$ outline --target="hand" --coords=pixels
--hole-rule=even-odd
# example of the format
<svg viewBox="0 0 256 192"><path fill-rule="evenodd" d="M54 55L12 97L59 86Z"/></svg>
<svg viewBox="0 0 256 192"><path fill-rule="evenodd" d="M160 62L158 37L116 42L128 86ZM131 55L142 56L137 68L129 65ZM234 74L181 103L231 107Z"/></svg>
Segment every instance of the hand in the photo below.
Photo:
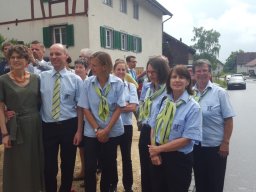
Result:
<svg viewBox="0 0 256 192"><path fill-rule="evenodd" d="M33 52L29 47L28 49L29 61L34 64L36 63L36 61L34 57Z"/></svg>
<svg viewBox="0 0 256 192"><path fill-rule="evenodd" d="M104 143L105 143L109 140L108 133L106 130L107 129L99 129L96 134L96 136L99 142Z"/></svg>
<svg viewBox="0 0 256 192"><path fill-rule="evenodd" d="M14 116L15 116L15 111L8 111L6 110L4 111L6 119L9 120Z"/></svg>
<svg viewBox="0 0 256 192"><path fill-rule="evenodd" d="M159 146L152 145L148 145L149 149L150 157L156 156L160 154Z"/></svg>
<svg viewBox="0 0 256 192"><path fill-rule="evenodd" d="M12 147L11 142L9 134L8 136L6 136L2 138L2 142L5 148L11 148Z"/></svg>
<svg viewBox="0 0 256 192"><path fill-rule="evenodd" d="M162 159L160 155L155 155L157 156L152 156L151 159L152 164L158 166L162 164Z"/></svg>
<svg viewBox="0 0 256 192"><path fill-rule="evenodd" d="M82 140L82 134L81 133L77 131L74 137L73 141L73 145L77 145L75 146L79 145Z"/></svg>
<svg viewBox="0 0 256 192"><path fill-rule="evenodd" d="M225 158L226 157L229 155L229 143L225 142L222 142L222 144L220 146L219 152L220 156Z"/></svg>

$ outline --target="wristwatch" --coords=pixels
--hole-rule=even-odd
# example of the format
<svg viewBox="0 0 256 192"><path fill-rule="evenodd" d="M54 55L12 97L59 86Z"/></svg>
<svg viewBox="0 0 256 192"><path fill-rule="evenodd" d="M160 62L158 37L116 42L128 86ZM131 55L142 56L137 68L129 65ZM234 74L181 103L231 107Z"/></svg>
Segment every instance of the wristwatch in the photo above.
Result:
<svg viewBox="0 0 256 192"><path fill-rule="evenodd" d="M99 129L100 131L101 127L100 126L94 129L95 133L97 133Z"/></svg>

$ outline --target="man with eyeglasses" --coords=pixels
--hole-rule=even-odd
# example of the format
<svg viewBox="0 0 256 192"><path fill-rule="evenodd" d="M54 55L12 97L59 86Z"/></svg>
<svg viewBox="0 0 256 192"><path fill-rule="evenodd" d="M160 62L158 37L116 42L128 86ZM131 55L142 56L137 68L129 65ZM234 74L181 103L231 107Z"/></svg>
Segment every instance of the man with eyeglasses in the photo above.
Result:
<svg viewBox="0 0 256 192"><path fill-rule="evenodd" d="M137 62L136 57L131 55L126 57L126 61L128 66L128 71L129 73L133 78L136 82L137 81L137 77L135 69Z"/></svg>
<svg viewBox="0 0 256 192"><path fill-rule="evenodd" d="M31 62L28 67L28 71L32 73L39 74L43 71L51 70L53 68L51 63L44 60L45 48L45 46L40 42L36 40L34 41L32 41L30 45L31 56L30 57Z"/></svg>

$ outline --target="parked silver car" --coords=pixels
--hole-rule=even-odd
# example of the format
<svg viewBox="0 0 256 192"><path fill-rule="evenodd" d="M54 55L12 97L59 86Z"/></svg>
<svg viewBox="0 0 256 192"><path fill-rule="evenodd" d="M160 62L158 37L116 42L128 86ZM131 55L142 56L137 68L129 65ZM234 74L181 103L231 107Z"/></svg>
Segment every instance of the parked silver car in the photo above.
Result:
<svg viewBox="0 0 256 192"><path fill-rule="evenodd" d="M235 89L246 89L246 83L245 79L241 76L231 76L228 82L227 83L227 88L228 90Z"/></svg>

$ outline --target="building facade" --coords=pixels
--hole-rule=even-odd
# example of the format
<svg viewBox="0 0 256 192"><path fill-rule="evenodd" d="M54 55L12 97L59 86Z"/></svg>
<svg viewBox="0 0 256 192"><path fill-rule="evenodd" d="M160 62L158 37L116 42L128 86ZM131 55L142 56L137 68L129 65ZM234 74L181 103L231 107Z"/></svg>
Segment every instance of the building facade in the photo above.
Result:
<svg viewBox="0 0 256 192"><path fill-rule="evenodd" d="M150 56L162 54L162 16L167 15L171 16L173 15L155 0L62 0L23 0L21 1L11 0L1 2L0 13L1 11L0 26L0 33L8 39L14 39L28 43L34 40L38 40L44 43L47 48L54 43L61 43L66 45L71 57L75 60L79 55L80 48L89 48L95 51L105 51L112 55L113 61L117 58L124 58L129 55L136 55L138 62L138 66L144 67Z"/></svg>

